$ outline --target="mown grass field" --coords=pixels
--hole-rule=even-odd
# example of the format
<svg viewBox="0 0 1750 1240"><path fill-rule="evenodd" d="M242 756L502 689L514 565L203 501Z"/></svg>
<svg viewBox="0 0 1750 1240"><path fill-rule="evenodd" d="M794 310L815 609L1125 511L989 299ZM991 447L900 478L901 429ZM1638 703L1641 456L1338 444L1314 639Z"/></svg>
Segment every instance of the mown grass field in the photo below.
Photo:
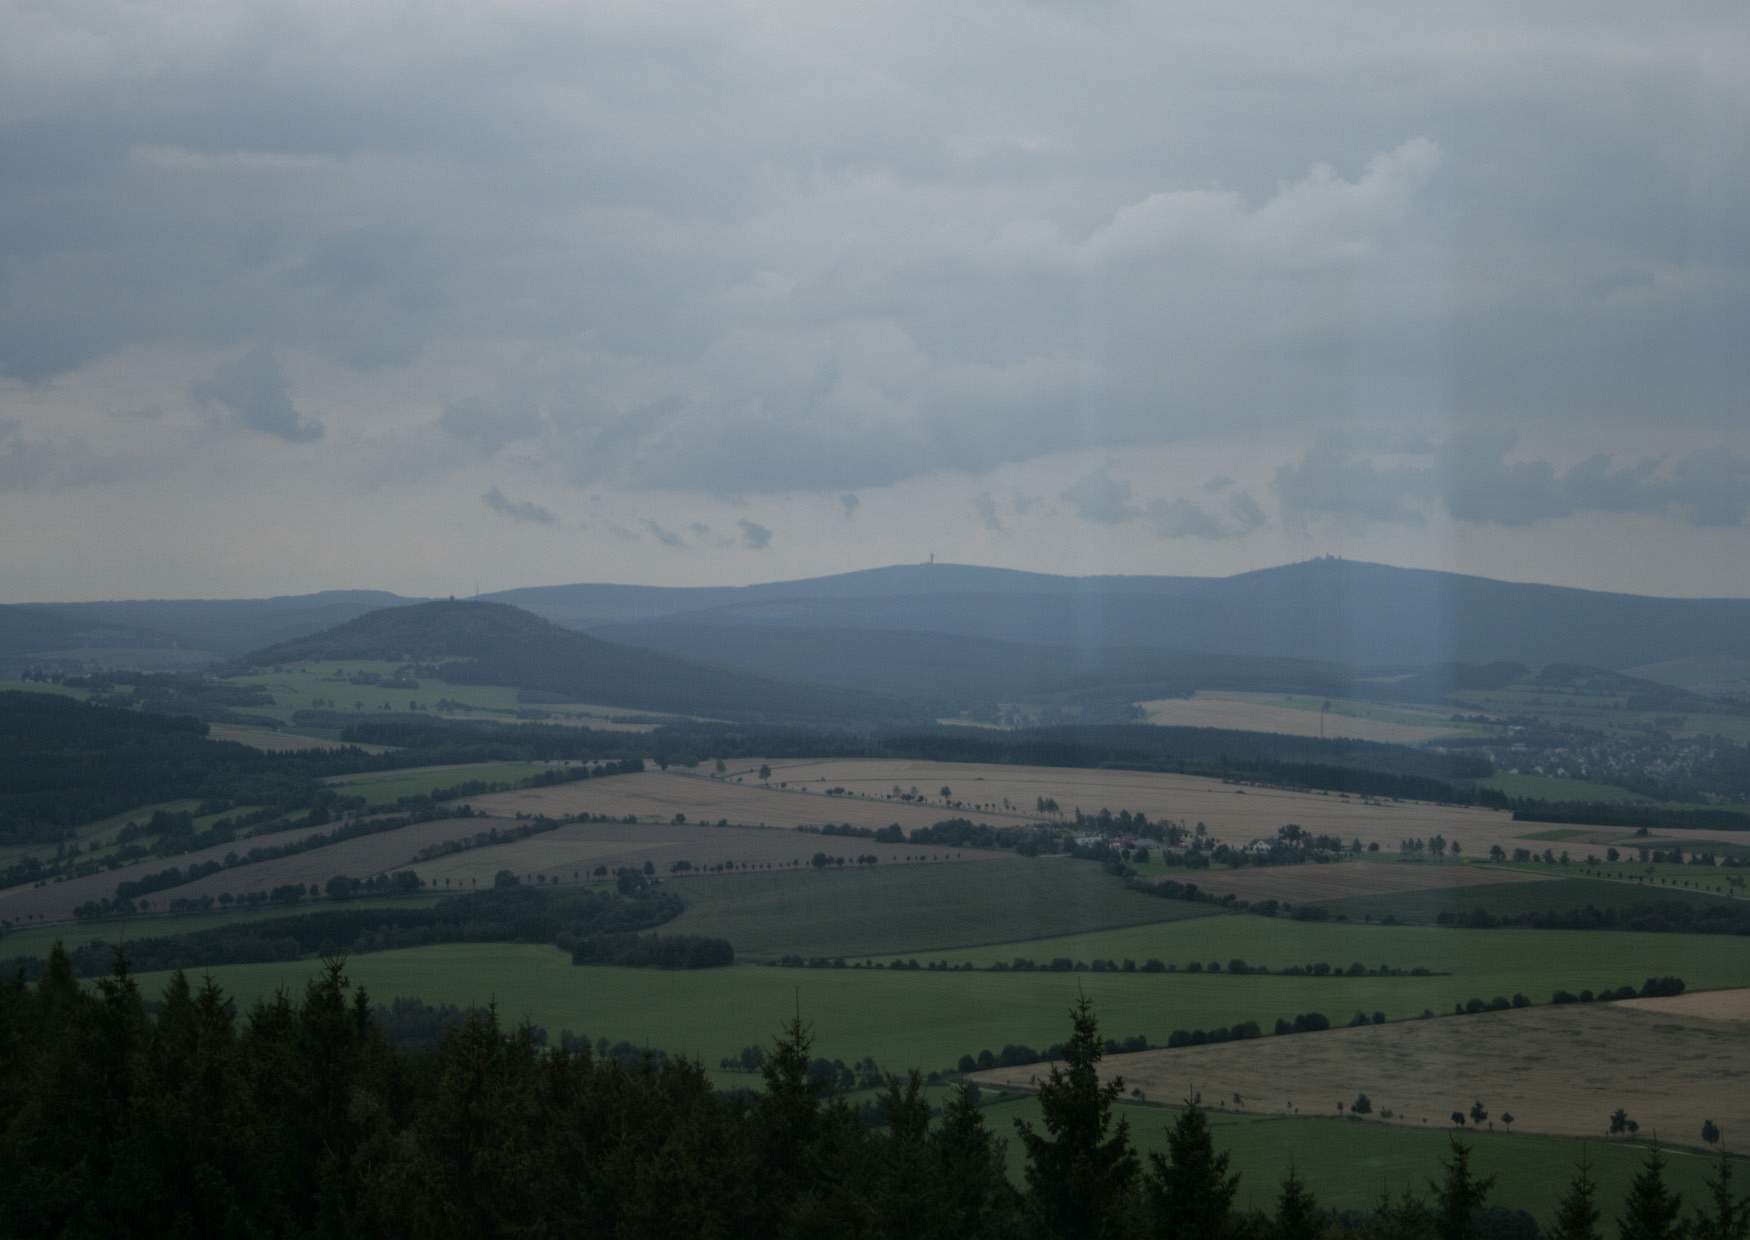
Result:
<svg viewBox="0 0 1750 1240"><path fill-rule="evenodd" d="M1478 781L1480 786L1495 789L1513 798L1529 798L1547 801L1616 802L1648 803L1650 798L1613 785L1582 779L1519 773L1500 773Z"/></svg>
<svg viewBox="0 0 1750 1240"><path fill-rule="evenodd" d="M1376 1205L1382 1192L1427 1194L1427 1181L1438 1176L1440 1161L1449 1156L1452 1129L1421 1131L1357 1119L1247 1117L1212 1113L1216 1146L1230 1153L1232 1169L1241 1175L1237 1203L1244 1208L1274 1208L1280 1181L1291 1163L1313 1187L1322 1206L1364 1210ZM1463 1135L1473 1151L1472 1169L1497 1181L1488 1204L1527 1210L1546 1226L1582 1155L1589 1160L1600 1189L1596 1200L1606 1232L1612 1231L1630 1183L1645 1159L1646 1147L1615 1141L1483 1132ZM1022 1182L1023 1156L1013 1125L1018 1118L1038 1123L1038 1103L1028 1098L995 1102L983 1111L988 1126L1008 1137L1011 1177ZM1701 1203L1712 1164L1708 1158L1688 1152L1667 1150L1666 1182L1689 1203ZM1118 1112L1129 1122L1134 1143L1144 1150L1165 1150L1166 1134L1178 1117L1176 1108L1126 1105Z"/></svg>
<svg viewBox="0 0 1750 1240"><path fill-rule="evenodd" d="M363 796L371 806L394 805L400 797L427 795L439 788L450 787L469 781L498 782L514 784L530 778L556 764L534 761L505 761L416 768L330 778L327 782L337 791L349 795Z"/></svg>
<svg viewBox="0 0 1750 1240"><path fill-rule="evenodd" d="M786 955L856 957L1006 941L1036 933L1054 934L1207 916L1215 911L1211 906L1159 899L1130 891L1093 865L1056 859L1003 858L975 865L880 867L824 873L758 873L691 878L674 886L688 908L667 930L728 938L745 960ZM864 843L823 837L824 844Z"/></svg>
<svg viewBox="0 0 1750 1240"><path fill-rule="evenodd" d="M1350 922L1391 918L1403 923L1434 924L1443 911L1462 916L1480 908L1495 916L1515 916L1526 913L1575 911L1590 905L1601 909L1618 908L1666 900L1712 903L1721 897L1672 887L1571 876L1533 883L1512 882L1439 891L1403 892L1357 896L1319 903L1334 915L1344 915Z"/></svg>
<svg viewBox="0 0 1750 1240"><path fill-rule="evenodd" d="M1307 963L1427 968L1449 976L1413 978L1180 977L1166 980L1235 987L1236 1006L1256 1007L1277 994L1323 1000L1326 1015L1348 1017L1375 998L1390 1017L1418 1015L1425 1007L1441 1014L1467 998L1525 993L1537 1003L1547 1002L1554 989L1598 989L1642 982L1647 976L1671 974L1683 977L1692 990L1749 984L1750 956L1736 936L1525 930L1466 930L1432 927L1313 923L1245 915L1228 916L1006 944L989 948L919 954L919 960L985 965L1023 955L1042 963L1060 956L1082 961L1156 958L1184 969L1190 961L1227 963L1235 958L1276 969ZM1263 1019L1263 1011L1247 1011L1231 1019Z"/></svg>

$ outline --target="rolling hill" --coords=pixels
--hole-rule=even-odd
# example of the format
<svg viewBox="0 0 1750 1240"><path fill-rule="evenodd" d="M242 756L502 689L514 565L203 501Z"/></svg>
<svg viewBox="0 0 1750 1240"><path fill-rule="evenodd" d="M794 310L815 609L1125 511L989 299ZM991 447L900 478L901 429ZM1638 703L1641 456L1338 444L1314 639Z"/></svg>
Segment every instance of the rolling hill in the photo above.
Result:
<svg viewBox="0 0 1750 1240"><path fill-rule="evenodd" d="M401 663L436 663L436 678L452 683L505 685L579 701L631 708L742 719L804 719L842 723L905 718L909 711L893 699L856 690L790 682L611 642L563 628L506 603L450 600L376 610L322 632L272 645L238 660L238 666L261 667L320 660L386 660Z"/></svg>

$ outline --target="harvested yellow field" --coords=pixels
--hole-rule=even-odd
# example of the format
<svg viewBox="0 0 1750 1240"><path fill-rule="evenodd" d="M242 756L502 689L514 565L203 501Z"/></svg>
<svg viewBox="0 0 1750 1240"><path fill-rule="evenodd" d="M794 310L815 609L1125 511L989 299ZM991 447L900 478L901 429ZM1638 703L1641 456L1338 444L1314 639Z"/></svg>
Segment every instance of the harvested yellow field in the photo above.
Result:
<svg viewBox="0 0 1750 1240"><path fill-rule="evenodd" d="M539 875L550 881L570 882L587 879L594 868L605 865L609 871L651 863L660 877L671 878L673 863L686 860L694 874L725 863L736 871L808 867L818 851L853 868L862 855L878 856L880 865L986 860L1007 854L930 846L885 844L862 838L818 835L794 830L641 824L576 824L559 827L513 843L477 848L413 865L427 884L487 885L500 870L508 869L525 880Z"/></svg>
<svg viewBox="0 0 1750 1240"><path fill-rule="evenodd" d="M1735 1022L1750 1025L1750 988L1742 988L1692 993L1672 997L1626 1000L1620 1005L1645 1011L1680 1017ZM1750 1030L1746 1030L1744 1036L1750 1039Z"/></svg>
<svg viewBox="0 0 1750 1240"><path fill-rule="evenodd" d="M1158 773L993 764L961 764L893 759L771 759L772 782L786 781L790 788L840 786L877 800L915 788L932 799L934 817L944 817L940 788L949 787L952 801L993 813L1035 815L1039 797L1056 800L1062 816L1073 817L1075 810L1096 814L1100 809L1142 811L1152 820L1204 822L1216 838L1240 845L1258 837L1274 837L1279 827L1292 822L1311 832L1379 843L1382 849L1396 850L1399 840L1439 835L1462 841L1466 855L1484 857L1492 844L1523 846L1520 835L1542 829L1537 824L1515 823L1506 812L1414 802L1374 802L1355 797L1229 783L1214 779ZM761 763L751 760L730 771L748 778ZM888 799L887 805L896 809L905 803Z"/></svg>
<svg viewBox="0 0 1750 1240"><path fill-rule="evenodd" d="M733 825L789 827L841 824L877 828L896 823L907 830L958 816L999 825L1018 825L1039 819L1036 813L969 812L944 805L939 799L928 805L849 795L829 795L824 786L813 783L781 790L776 774L771 787L761 787L748 772L736 784L734 772L722 779L688 773L651 771L600 780L499 793L470 799L476 809L507 817L522 814L567 817L582 813L637 816L641 822L670 823L681 813L689 823L716 823L723 819Z"/></svg>
<svg viewBox="0 0 1750 1240"><path fill-rule="evenodd" d="M1274 899L1296 903L1410 891L1425 891L1507 883L1547 881L1553 874L1453 863L1440 864L1397 862L1346 861L1332 864L1307 864L1187 873L1184 879L1217 894L1231 894L1249 902Z"/></svg>
<svg viewBox="0 0 1750 1240"><path fill-rule="evenodd" d="M1146 700L1137 703L1149 723L1164 726L1198 727L1404 744L1416 744L1458 734L1462 730L1433 721L1426 725L1362 718L1330 711L1322 717L1319 711L1230 696L1216 696L1196 692L1191 697Z"/></svg>
<svg viewBox="0 0 1750 1240"><path fill-rule="evenodd" d="M1750 1068L1743 1025L1642 1007L1637 1001L1523 1009L1463 1017L1449 1017L1107 1057L1102 1069L1153 1101L1176 1101L1196 1092L1208 1107L1253 1112L1335 1115L1365 1092L1372 1105L1369 1122L1452 1129L1451 1112L1468 1112L1479 1100L1489 1114L1483 1125L1503 1130L1505 1113L1514 1115L1513 1130L1605 1138L1610 1115L1619 1107L1638 1123L1640 1135L1698 1145L1703 1120L1714 1120L1728 1149L1750 1152ZM977 1074L992 1084L1026 1087L1045 1067L1034 1065Z"/></svg>

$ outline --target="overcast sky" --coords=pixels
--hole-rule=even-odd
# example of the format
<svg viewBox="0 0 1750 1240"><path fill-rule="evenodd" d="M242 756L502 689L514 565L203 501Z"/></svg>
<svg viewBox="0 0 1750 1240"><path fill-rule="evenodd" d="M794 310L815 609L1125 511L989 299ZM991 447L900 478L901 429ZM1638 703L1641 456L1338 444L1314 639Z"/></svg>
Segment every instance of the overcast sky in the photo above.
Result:
<svg viewBox="0 0 1750 1240"><path fill-rule="evenodd" d="M578 580L737 583L936 558L1063 572L1229 573L1323 553L1650 593L1750 594L1750 16L1745 4L1370 5L651 3L541 5L0 3L0 601L278 593L357 585L436 594Z"/></svg>

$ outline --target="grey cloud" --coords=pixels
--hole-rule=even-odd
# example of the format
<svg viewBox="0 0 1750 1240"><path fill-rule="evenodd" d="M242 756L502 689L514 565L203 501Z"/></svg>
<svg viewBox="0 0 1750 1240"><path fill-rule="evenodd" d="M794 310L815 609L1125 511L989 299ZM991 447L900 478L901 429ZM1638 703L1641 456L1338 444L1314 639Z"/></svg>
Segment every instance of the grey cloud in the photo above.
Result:
<svg viewBox="0 0 1750 1240"><path fill-rule="evenodd" d="M20 418L0 416L0 491L20 491L35 488L65 488L105 483L127 477L135 472L137 462L113 455L100 453L81 437L67 434L33 434Z"/></svg>
<svg viewBox="0 0 1750 1240"><path fill-rule="evenodd" d="M322 438L324 428L321 422L300 412L291 400L288 382L276 357L266 346L258 346L223 366L208 379L194 385L190 393L198 402L220 406L237 425L293 443L310 443Z"/></svg>
<svg viewBox="0 0 1750 1240"><path fill-rule="evenodd" d="M998 512L996 501L989 492L981 492L974 498L974 506L981 524L985 529L995 532L1003 532L1006 528Z"/></svg>
<svg viewBox="0 0 1750 1240"><path fill-rule="evenodd" d="M1518 438L1510 431L1464 432L1428 449L1429 465L1385 464L1353 450L1355 445L1329 441L1314 447L1300 461L1279 467L1274 481L1285 512L1299 519L1322 516L1418 526L1436 504L1458 521L1518 527L1589 513L1664 515L1698 527L1743 525L1750 514L1750 459L1726 449L1693 453L1673 463L1649 456L1621 465L1609 454L1595 454L1564 470L1547 459L1511 460Z"/></svg>
<svg viewBox="0 0 1750 1240"><path fill-rule="evenodd" d="M532 439L540 435L545 425L544 420L537 410L525 407L495 405L476 397L449 403L436 424L446 434L474 446L482 455L489 456L510 443Z"/></svg>
<svg viewBox="0 0 1750 1240"><path fill-rule="evenodd" d="M1247 492L1234 492L1227 501L1225 517L1194 502L1180 498L1165 498L1152 501L1148 507L1147 517L1156 535L1166 539L1192 538L1213 541L1242 538L1267 522L1262 509Z"/></svg>
<svg viewBox="0 0 1750 1240"><path fill-rule="evenodd" d="M847 520L854 517L861 503L860 497L854 492L844 492L837 497L837 501L843 513Z"/></svg>
<svg viewBox="0 0 1750 1240"><path fill-rule="evenodd" d="M651 519L644 518L640 520L640 525L661 544L670 548L681 549L687 546L685 539L678 534Z"/></svg>
<svg viewBox="0 0 1750 1240"><path fill-rule="evenodd" d="M754 550L764 550L770 546L773 534L769 528L759 523L746 519L740 519L737 523L740 533L742 545L746 548Z"/></svg>
<svg viewBox="0 0 1750 1240"><path fill-rule="evenodd" d="M1099 524L1116 525L1143 520L1163 539L1193 538L1216 541L1243 537L1267 521L1261 508L1249 494L1235 490L1228 497L1225 516L1191 500L1178 497L1157 497L1144 505L1137 502L1131 485L1113 474L1110 461L1082 476L1061 494L1079 518ZM1230 478L1217 488L1205 487L1205 492L1218 493L1233 483Z"/></svg>
<svg viewBox="0 0 1750 1240"><path fill-rule="evenodd" d="M481 501L485 506L519 523L527 523L551 526L557 524L558 518L548 509L532 501L511 499L505 496L498 487L494 486L481 496Z"/></svg>
<svg viewBox="0 0 1750 1240"><path fill-rule="evenodd" d="M1129 483L1114 476L1111 471L1111 464L1107 463L1080 477L1061 493L1060 497L1071 506L1076 516L1083 520L1106 525L1120 524L1133 520L1142 512L1133 501L1133 492Z"/></svg>
<svg viewBox="0 0 1750 1240"><path fill-rule="evenodd" d="M949 37L925 10L890 9L866 23L800 22L783 10L552 7L505 22L483 10L447 10L409 28L390 7L310 14L288 3L210 18L198 40L126 3L88 9L45 8L0 51L0 217L0 373L36 382L135 351L238 350L259 339L345 369L405 368L411 391L517 390L505 401L444 411L441 449L401 457L432 474L518 441L576 483L739 492L809 489L829 495L927 473L1260 427L1326 429L1351 416L1546 419L1574 428L1644 416L1731 427L1750 379L1750 281L1738 251L1750 228L1750 159L1729 129L1670 120L1743 114L1745 75L1714 59L1750 35L1743 6L1637 20L1630 38L1617 14L1433 13L1353 39L1303 7L1282 6L1242 31L1214 12L973 3ZM1540 520L1552 481L1483 460L1441 465L1473 479L1476 497ZM268 387L225 407L237 422L290 441L314 441L321 426ZM1369 520L1412 520L1445 484L1390 474L1361 499ZM1733 484L1697 468L1696 522L1731 517ZM346 429L381 439L393 415L359 408ZM1285 477L1315 507L1336 477ZM1079 82L1073 100L1041 96L1041 74ZM479 48L458 91L453 48ZM1160 116L1173 116L1170 160L1162 159Z"/></svg>

